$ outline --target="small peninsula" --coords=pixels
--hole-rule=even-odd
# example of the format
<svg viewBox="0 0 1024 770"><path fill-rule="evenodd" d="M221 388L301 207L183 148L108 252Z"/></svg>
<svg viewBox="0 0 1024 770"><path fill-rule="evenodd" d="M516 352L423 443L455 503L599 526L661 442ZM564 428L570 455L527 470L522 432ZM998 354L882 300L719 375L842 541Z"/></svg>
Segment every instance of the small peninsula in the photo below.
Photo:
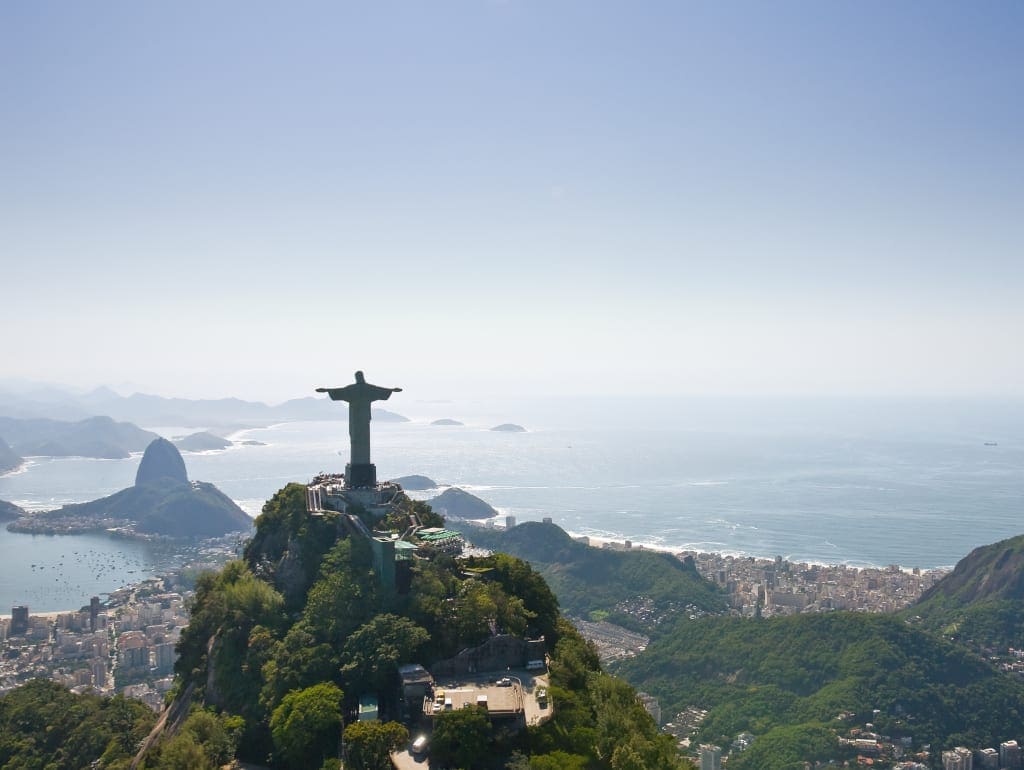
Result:
<svg viewBox="0 0 1024 770"><path fill-rule="evenodd" d="M504 423L493 427L489 430L500 432L526 432L526 429L521 425L510 423Z"/></svg>
<svg viewBox="0 0 1024 770"><path fill-rule="evenodd" d="M249 531L253 521L229 498L210 483L189 481L184 462L177 448L166 439L157 438L146 449L137 472L135 485L104 498L86 503L66 505L59 509L21 518L9 526L10 531L33 533L68 534L90 531L106 531L128 536L187 538L213 537L236 531Z"/></svg>

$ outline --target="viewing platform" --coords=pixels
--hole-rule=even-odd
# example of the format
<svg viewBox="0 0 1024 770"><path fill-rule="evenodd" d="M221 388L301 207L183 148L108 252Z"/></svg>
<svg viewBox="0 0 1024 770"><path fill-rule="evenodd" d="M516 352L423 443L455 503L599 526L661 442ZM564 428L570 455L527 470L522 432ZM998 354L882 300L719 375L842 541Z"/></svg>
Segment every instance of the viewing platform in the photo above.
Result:
<svg viewBox="0 0 1024 770"><path fill-rule="evenodd" d="M312 515L322 515L327 511L334 511L340 513L350 513L353 506L357 506L369 512L376 518L382 518L391 511L402 491L400 486L392 482L381 482L372 487L348 488L343 474L331 474L323 473L316 476L307 486L307 510Z"/></svg>

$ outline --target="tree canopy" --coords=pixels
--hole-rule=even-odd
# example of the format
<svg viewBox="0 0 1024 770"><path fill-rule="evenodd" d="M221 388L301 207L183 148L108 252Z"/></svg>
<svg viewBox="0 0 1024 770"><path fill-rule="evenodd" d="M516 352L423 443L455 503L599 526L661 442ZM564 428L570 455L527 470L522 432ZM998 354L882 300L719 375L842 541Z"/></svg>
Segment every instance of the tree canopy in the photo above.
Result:
<svg viewBox="0 0 1024 770"><path fill-rule="evenodd" d="M0 697L0 767L29 770L49 768L84 769L101 760L103 767L115 769L127 768L140 740L148 734L157 718L151 709L140 702L118 696L107 698L94 695L75 695L62 686L48 680L36 679Z"/></svg>
<svg viewBox="0 0 1024 770"><path fill-rule="evenodd" d="M288 767L297 770L313 767L320 767L327 758L337 755L339 740L341 733L341 708L343 693L334 683L322 683L286 695L271 717L270 726L275 747Z"/></svg>
<svg viewBox="0 0 1024 770"><path fill-rule="evenodd" d="M463 768L465 770L482 767L487 760L487 750L491 735L491 727L484 709L470 704L460 709L441 712L435 717L433 735L431 743L431 753L445 767Z"/></svg>
<svg viewBox="0 0 1024 770"><path fill-rule="evenodd" d="M356 770L391 770L393 766L389 755L404 745L409 739L409 731L402 725L396 722L358 721L347 726L344 731L346 766Z"/></svg>

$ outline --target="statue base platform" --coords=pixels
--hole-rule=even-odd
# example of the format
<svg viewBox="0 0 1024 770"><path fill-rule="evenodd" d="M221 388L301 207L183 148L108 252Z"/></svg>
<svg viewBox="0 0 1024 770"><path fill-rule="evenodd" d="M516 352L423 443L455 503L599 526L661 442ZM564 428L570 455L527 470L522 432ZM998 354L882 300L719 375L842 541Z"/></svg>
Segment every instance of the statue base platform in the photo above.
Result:
<svg viewBox="0 0 1024 770"><path fill-rule="evenodd" d="M354 488L349 486L345 477L341 474L320 474L307 485L307 511L314 515L321 515L329 511L348 513L350 506L356 505L370 512L377 518L383 517L393 510L395 502L401 494L401 487L393 482L385 482L370 486Z"/></svg>
<svg viewBox="0 0 1024 770"><path fill-rule="evenodd" d="M375 465L371 463L363 464L357 464L347 463L345 470L345 474L346 488L350 489L369 488L375 488L377 484L376 475L376 469Z"/></svg>

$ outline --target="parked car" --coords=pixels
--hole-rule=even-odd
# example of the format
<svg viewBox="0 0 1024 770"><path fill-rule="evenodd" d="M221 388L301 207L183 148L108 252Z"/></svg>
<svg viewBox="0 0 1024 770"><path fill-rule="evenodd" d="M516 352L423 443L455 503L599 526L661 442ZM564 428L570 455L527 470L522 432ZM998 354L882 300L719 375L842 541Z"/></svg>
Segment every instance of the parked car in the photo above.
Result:
<svg viewBox="0 0 1024 770"><path fill-rule="evenodd" d="M411 749L412 754L419 756L424 754L427 750L429 741L427 735L420 735L412 742Z"/></svg>

